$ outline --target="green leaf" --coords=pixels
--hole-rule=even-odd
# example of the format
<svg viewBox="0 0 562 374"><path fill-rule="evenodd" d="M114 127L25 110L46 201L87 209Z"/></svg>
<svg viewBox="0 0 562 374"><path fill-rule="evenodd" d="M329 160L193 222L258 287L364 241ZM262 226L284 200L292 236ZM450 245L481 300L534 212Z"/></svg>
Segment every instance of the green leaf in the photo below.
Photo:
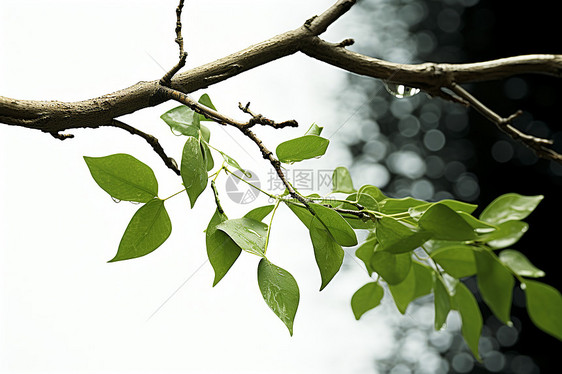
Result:
<svg viewBox="0 0 562 374"><path fill-rule="evenodd" d="M543 195L531 196L524 196L513 193L508 193L497 198L484 209L480 216L480 219L486 222L497 225L512 220L521 220L527 217L537 206L543 198Z"/></svg>
<svg viewBox="0 0 562 374"><path fill-rule="evenodd" d="M477 270L474 255L474 247L472 246L460 244L455 244L443 247L431 252L431 256L435 262L443 268L445 272L458 279L476 274Z"/></svg>
<svg viewBox="0 0 562 374"><path fill-rule="evenodd" d="M338 213L332 209L318 204L311 203L310 206L312 210L316 213L316 217L324 224L337 243L343 246L353 246L357 244L357 240L355 232L348 222Z"/></svg>
<svg viewBox="0 0 562 374"><path fill-rule="evenodd" d="M499 249L508 247L516 243L527 231L529 226L526 222L512 220L514 221L509 221L503 222L495 227L499 228L495 231L485 235L478 240L484 242L493 249Z"/></svg>
<svg viewBox="0 0 562 374"><path fill-rule="evenodd" d="M379 201L379 205L381 212L386 215L390 215L394 214L407 212L410 208L422 205L427 205L427 202L408 197L406 198L397 199L391 198L387 198L383 200Z"/></svg>
<svg viewBox="0 0 562 374"><path fill-rule="evenodd" d="M359 195L364 194L371 196L375 201L379 202L384 200L388 198L382 193L378 187L371 185L363 185L357 192ZM377 207L378 209L378 205L377 203Z"/></svg>
<svg viewBox="0 0 562 374"><path fill-rule="evenodd" d="M293 163L317 157L324 155L329 144L329 140L316 135L306 135L304 136L286 141L278 145L276 149L276 154L279 160L284 163Z"/></svg>
<svg viewBox="0 0 562 374"><path fill-rule="evenodd" d="M228 219L224 213L220 213L217 209L212 217L206 230L206 246L208 258L214 270L215 278L214 276L213 287L223 278L240 255L241 251L240 247L225 233L217 229L217 225L227 221Z"/></svg>
<svg viewBox="0 0 562 374"><path fill-rule="evenodd" d="M244 218L231 219L223 222L217 225L216 228L224 232L243 250L247 252L261 257L265 257L264 252L268 226L262 222L249 218L244 217Z"/></svg>
<svg viewBox="0 0 562 374"><path fill-rule="evenodd" d="M287 205L291 210L308 229L310 230L311 223L314 218L314 217L306 208L298 206L294 204L287 203Z"/></svg>
<svg viewBox="0 0 562 374"><path fill-rule="evenodd" d="M477 234L482 235L488 235L498 230L498 226L489 224L476 218L473 216L465 212L460 212L456 211L472 228ZM482 241L482 236L478 237L478 241ZM515 221L518 222L520 221Z"/></svg>
<svg viewBox="0 0 562 374"><path fill-rule="evenodd" d="M212 170L214 166L214 162L210 149L208 145L205 141L200 142L202 150L203 157L205 161L206 166L206 170L208 171Z"/></svg>
<svg viewBox="0 0 562 374"><path fill-rule="evenodd" d="M562 297L559 291L549 285L536 281L526 280L524 284L524 288L526 296L527 310L532 321L538 328L562 341Z"/></svg>
<svg viewBox="0 0 562 374"><path fill-rule="evenodd" d="M313 135L320 136L324 128L319 126L315 123L314 122L306 132L305 135Z"/></svg>
<svg viewBox="0 0 562 374"><path fill-rule="evenodd" d="M334 171L332 177L332 192L351 193L356 191L353 186L353 182L352 181L351 176L347 168L343 167L337 167Z"/></svg>
<svg viewBox="0 0 562 374"><path fill-rule="evenodd" d="M313 245L316 262L321 275L321 284L320 291L324 289L339 270L343 262L344 252L340 245L336 242L334 238L322 223L316 218L314 218L309 227L311 240Z"/></svg>
<svg viewBox="0 0 562 374"><path fill-rule="evenodd" d="M210 134L211 136L210 130L209 128L201 124L200 125L200 131L201 137L205 142L209 143L210 139Z"/></svg>
<svg viewBox="0 0 562 374"><path fill-rule="evenodd" d="M164 205L164 201L156 198L151 200L138 209L133 216L126 229L121 240L117 253L109 262L113 262L141 257L150 253L164 243L171 233L172 228L170 219Z"/></svg>
<svg viewBox="0 0 562 374"><path fill-rule="evenodd" d="M187 106L184 105L177 107L170 110L160 116L161 119L168 124L173 133L181 135L192 136L199 139L200 121L200 115L195 112Z"/></svg>
<svg viewBox="0 0 562 374"><path fill-rule="evenodd" d="M274 206L275 205L268 205L264 206L258 207L246 213L244 217L253 219L257 221L261 221L273 210Z"/></svg>
<svg viewBox="0 0 562 374"><path fill-rule="evenodd" d="M442 281L440 277L434 275L434 283L433 287L434 291L435 324L435 329L440 330L445 325L447 317L451 309L451 297L446 286Z"/></svg>
<svg viewBox="0 0 562 374"><path fill-rule="evenodd" d="M217 110L215 106L213 104L208 94L204 93L199 99L198 102L203 105L216 111ZM210 119L208 119L204 116L200 114L199 115L199 120L202 121L213 121Z"/></svg>
<svg viewBox="0 0 562 374"><path fill-rule="evenodd" d="M188 136L183 149L180 171L183 182L190 200L191 207L193 207L200 194L205 190L208 181L207 168L207 163L204 157L199 140L192 136Z"/></svg>
<svg viewBox="0 0 562 374"><path fill-rule="evenodd" d="M357 249L355 253L356 257L360 259L364 263L369 274L370 277L375 270L371 266L371 259L374 253L374 249L377 242L377 238L373 237L368 239Z"/></svg>
<svg viewBox="0 0 562 374"><path fill-rule="evenodd" d="M83 156L93 178L100 187L114 198L120 200L139 202L146 203L156 196L158 192L158 184L154 173L150 167L128 154L116 154L104 157L91 157Z"/></svg>
<svg viewBox="0 0 562 374"><path fill-rule="evenodd" d="M258 278L258 284L264 300L271 309L281 320L287 327L292 337L293 334L293 325L300 298L298 286L293 276L285 270L273 264L263 257L259 263L257 272Z"/></svg>
<svg viewBox="0 0 562 374"><path fill-rule="evenodd" d="M405 313L408 306L415 298L429 294L433 286L432 270L423 265L414 261L405 279L401 282L397 284L390 284L389 289L393 297L398 310L403 314Z"/></svg>
<svg viewBox="0 0 562 374"><path fill-rule="evenodd" d="M440 240L466 241L475 239L477 235L474 231L471 225L466 222L460 215L446 205L440 204L434 204L422 215L418 222L421 227L432 233L432 238Z"/></svg>
<svg viewBox="0 0 562 374"><path fill-rule="evenodd" d="M246 177L250 177L252 176L251 173L250 173L241 167L237 161L228 155L222 152L220 152L225 162L229 165L235 168L243 173Z"/></svg>
<svg viewBox="0 0 562 374"><path fill-rule="evenodd" d="M490 308L496 317L505 323L510 323L510 313L512 302L512 294L515 281L512 275L490 250L479 250L474 252L476 262L478 286L483 299Z"/></svg>
<svg viewBox="0 0 562 374"><path fill-rule="evenodd" d="M462 326L461 331L464 338L475 357L479 360L481 360L478 350L478 345L481 334L483 323L482 316L476 300L470 291L462 282L457 282L455 293L452 299L453 301L454 309L458 310L460 314L462 322Z"/></svg>
<svg viewBox="0 0 562 374"><path fill-rule="evenodd" d="M419 231L403 224L392 218L383 217L376 222L376 234L382 251L386 251L394 253L404 253L412 251L420 246L427 241L430 237L429 233L423 230Z"/></svg>
<svg viewBox="0 0 562 374"><path fill-rule="evenodd" d="M376 282L372 282L366 284L356 291L352 297L351 302L351 306L356 320L359 320L362 315L366 312L378 306L380 303L384 295L384 289Z"/></svg>
<svg viewBox="0 0 562 374"><path fill-rule="evenodd" d="M407 276L410 270L411 264L411 253L394 254L386 251L378 251L376 248L375 251L371 258L370 264L372 268L378 274L390 285L402 282Z"/></svg>
<svg viewBox="0 0 562 374"><path fill-rule="evenodd" d="M461 212L469 214L473 212L477 207L477 205L471 204L466 203L455 200L446 199L440 201L436 203L429 203L422 205L415 206L408 209L410 215L414 218L418 218L430 208L434 205L439 204L444 205L450 208L456 212Z"/></svg>
<svg viewBox="0 0 562 374"><path fill-rule="evenodd" d="M500 261L508 267L515 273L521 276L536 278L545 276L544 272L536 267L530 262L526 256L519 252L511 249L507 249L502 251L499 255Z"/></svg>

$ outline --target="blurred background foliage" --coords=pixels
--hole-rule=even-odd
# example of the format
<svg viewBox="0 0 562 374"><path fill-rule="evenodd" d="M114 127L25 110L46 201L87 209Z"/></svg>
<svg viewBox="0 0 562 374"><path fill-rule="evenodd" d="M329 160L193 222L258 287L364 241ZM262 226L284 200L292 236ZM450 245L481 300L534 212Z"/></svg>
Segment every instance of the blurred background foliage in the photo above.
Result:
<svg viewBox="0 0 562 374"><path fill-rule="evenodd" d="M411 196L432 201L450 198L476 203L482 208L502 193L513 192L528 195L545 195L544 201L528 220L530 230L515 247L548 275L543 280L560 290L562 283L558 262L554 260L560 246L556 233L562 201L559 190L562 185L562 166L539 158L523 146L514 142L473 110L420 93L400 99L382 82L349 74L347 86L340 93L342 124L333 136L346 145L355 186L374 184L393 197ZM357 43L349 49L375 57L399 63L443 62L452 63L473 62L531 53L562 53L562 47L558 39L558 18L554 2L536 0L533 4L484 0L359 0L353 13L355 30L350 30ZM458 318L449 318L447 331L433 332L432 299L420 299L409 310L406 318L396 319L393 347L385 357L372 360L378 372L396 374L421 373L503 373L530 374L555 372L561 363L555 352L561 352L562 343L534 327L526 314L524 293L516 285L512 313L514 326L503 326L489 311L478 296L485 324L480 345L483 363L474 362L460 335ZM466 85L467 89L485 104L505 118L520 108L524 113L515 123L517 128L534 135L554 139L556 151L562 152L562 134L557 110L562 101L559 79L541 75L524 75L497 81ZM477 294L475 279L466 279L467 285Z"/></svg>

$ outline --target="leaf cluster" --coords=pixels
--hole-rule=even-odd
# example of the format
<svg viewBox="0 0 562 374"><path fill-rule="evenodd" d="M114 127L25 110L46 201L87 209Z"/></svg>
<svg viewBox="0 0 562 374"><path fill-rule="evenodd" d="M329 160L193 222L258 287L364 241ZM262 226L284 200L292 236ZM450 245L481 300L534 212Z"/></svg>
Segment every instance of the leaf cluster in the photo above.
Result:
<svg viewBox="0 0 562 374"><path fill-rule="evenodd" d="M509 325L513 288L517 281L526 294L528 312L532 320L540 329L562 340L562 297L556 289L535 279L545 275L520 252L511 248L528 230L528 225L523 221L540 203L542 196L527 196L511 193L500 196L486 207L478 217L472 215L478 206L454 200L430 202L408 197L400 199L388 197L375 186L367 185L355 189L350 173L345 167L336 167L332 177L333 187L330 196L309 195L297 200L264 192L276 203L255 208L242 217L228 219L213 184L222 172L232 174L232 168L247 173L232 157L210 145L211 132L201 122L208 119L185 106L181 106L164 113L161 117L175 135L186 137L180 169L183 184L192 208L211 180L217 207L206 229L206 251L214 272L213 287L222 280L242 253L258 257L257 282L264 301L286 326L292 336L300 295L296 279L287 271L266 258L274 215L279 207L285 205L308 230L320 278L320 291L329 285L341 268L344 258L344 247L356 247L355 256L363 262L370 281L357 290L351 298L351 307L356 319L381 304L384 297L391 298L402 315L416 298L432 294L434 299L436 329L442 329L451 311L458 311L462 321L462 334L475 357L479 358L478 343L482 328L482 316L474 296L463 283L463 278L476 276L478 287L484 301L499 320ZM158 198L158 183L152 169L132 156L123 153L103 157L85 157L86 163L96 183L115 199L141 203L126 229L112 262L145 256L161 246L171 234L172 225L165 208L166 199ZM321 136L322 128L314 124L304 135L281 143L275 153L278 160L287 164L320 157L326 152L329 141ZM198 101L215 110L209 97L204 94ZM359 244L356 230L367 230L366 240ZM214 162L212 150L220 155L223 161L219 168ZM262 222L270 215L269 223Z"/></svg>

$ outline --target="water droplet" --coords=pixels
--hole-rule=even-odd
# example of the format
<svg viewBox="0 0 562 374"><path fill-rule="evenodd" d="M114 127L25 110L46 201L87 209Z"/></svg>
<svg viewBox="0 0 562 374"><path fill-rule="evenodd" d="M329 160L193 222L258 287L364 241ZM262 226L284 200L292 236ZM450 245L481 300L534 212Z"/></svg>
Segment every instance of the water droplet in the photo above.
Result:
<svg viewBox="0 0 562 374"><path fill-rule="evenodd" d="M439 330L440 331L445 331L447 329L447 325L445 322Z"/></svg>
<svg viewBox="0 0 562 374"><path fill-rule="evenodd" d="M403 85L390 82L384 82L385 87L389 93L398 98L402 98L414 96L415 95L421 91L419 88L411 87Z"/></svg>
<svg viewBox="0 0 562 374"><path fill-rule="evenodd" d="M521 283L520 286L521 289L524 290L526 289L526 284L525 283Z"/></svg>
<svg viewBox="0 0 562 374"><path fill-rule="evenodd" d="M140 202L134 201L128 201L132 204L137 205L142 204Z"/></svg>
<svg viewBox="0 0 562 374"><path fill-rule="evenodd" d="M117 199L112 196L111 195L111 199L114 201L112 202L119 203L122 201L118 199Z"/></svg>

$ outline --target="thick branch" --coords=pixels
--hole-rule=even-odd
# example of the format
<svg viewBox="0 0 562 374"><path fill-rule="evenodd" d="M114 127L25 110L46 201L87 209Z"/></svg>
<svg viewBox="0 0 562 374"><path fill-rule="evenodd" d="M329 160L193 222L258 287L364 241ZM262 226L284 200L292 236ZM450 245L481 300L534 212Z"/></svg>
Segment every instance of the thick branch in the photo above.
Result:
<svg viewBox="0 0 562 374"><path fill-rule="evenodd" d="M355 4L354 0L339 0L322 14L311 18L302 26L205 65L178 74L172 69L170 82L163 82L172 89L186 94L223 81L246 71L300 51L311 57L351 72L422 89L430 94L444 96L441 88L471 82L492 80L525 73L538 73L562 77L562 55L537 55L519 56L485 62L465 64L440 64L430 63L406 65L388 62L347 50L350 40L336 44L321 40L318 36ZM61 138L60 132L75 128L95 128L108 125L114 119L141 109L157 105L170 99L169 94L163 91L160 81L140 82L133 86L98 98L77 102L18 100L0 96L0 123L40 130Z"/></svg>

